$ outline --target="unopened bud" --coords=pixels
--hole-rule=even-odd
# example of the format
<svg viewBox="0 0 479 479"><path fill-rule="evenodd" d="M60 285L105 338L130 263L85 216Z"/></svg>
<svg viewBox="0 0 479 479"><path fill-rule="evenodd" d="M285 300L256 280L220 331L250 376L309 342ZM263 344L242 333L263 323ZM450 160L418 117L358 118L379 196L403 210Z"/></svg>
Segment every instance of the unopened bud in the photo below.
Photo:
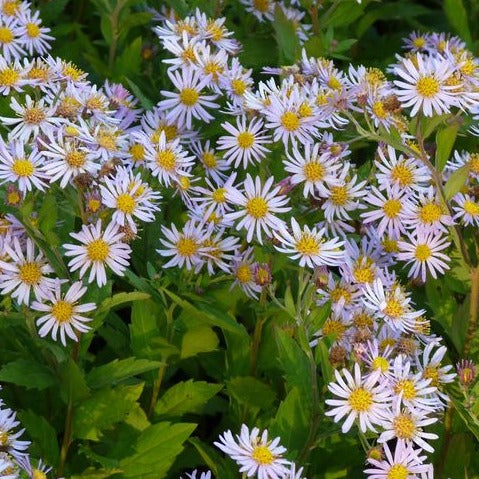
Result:
<svg viewBox="0 0 479 479"><path fill-rule="evenodd" d="M476 377L476 369L475 365L472 360L466 359L468 360L464 359L459 362L456 365L459 380L461 384L465 387L469 387L474 381Z"/></svg>

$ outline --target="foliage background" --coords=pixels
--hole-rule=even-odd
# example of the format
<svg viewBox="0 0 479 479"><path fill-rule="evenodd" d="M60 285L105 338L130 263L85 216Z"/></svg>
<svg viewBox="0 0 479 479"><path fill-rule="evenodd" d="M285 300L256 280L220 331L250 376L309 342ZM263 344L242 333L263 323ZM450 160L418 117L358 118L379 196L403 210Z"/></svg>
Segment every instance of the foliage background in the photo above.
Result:
<svg viewBox="0 0 479 479"><path fill-rule="evenodd" d="M17 411L33 442L32 453L57 467L67 476L95 479L112 476L131 478L178 477L183 471L207 464L219 478L236 478L236 468L210 445L224 429L238 430L242 422L268 428L273 435L281 435L282 443L309 466L306 476L326 479L362 477L364 455L358 440L352 435L339 435L337 427L323 415L323 405L314 396L312 367L322 371L317 386L322 395L331 372L325 346L317 349L317 358L309 358L292 336L288 315L271 303L249 301L237 290L229 292L229 285L178 271L163 272L155 267L159 225L146 226L142 239L134 244L133 267L124 279L102 289L101 297L91 298L101 305L94 322L95 335L87 334L77 349L65 349L34 337L18 321L7 298L3 299L0 344L2 363L0 382L9 383L2 395ZM166 2L129 0L54 0L37 2L43 20L56 38L52 54L72 61L89 73L91 81L100 83L107 79L126 84L147 109L160 99L160 90L169 87L161 54L146 6L158 8ZM341 67L350 62L385 68L401 48L401 39L414 29L425 31L448 31L459 35L477 56L479 36L479 2L457 0L435 1L350 1L322 2L319 8L310 0L300 1L312 13L314 34L304 47L310 56L331 56ZM273 23L260 24L234 0L171 0L165 3L183 16L198 6L210 16L227 16L226 23L244 47L240 58L245 67L254 68L257 79L261 79L260 67L291 64L300 56L300 47L288 22L278 17ZM434 458L438 477L479 478L479 401L468 412L458 401L435 431L440 435ZM465 281L457 272L456 281L432 281L417 293L428 308L435 332L444 336L453 362L460 358L464 341L467 301ZM292 316L309 302L300 294L301 282L290 273L297 270L278 255L273 274ZM50 203L41 219L44 229L52 228L60 207ZM163 202L164 221L179 217L179 202ZM353 154L360 165L370 153L367 145L357 144ZM328 312L319 310L315 319L320 325ZM67 458L64 437L71 433L71 443ZM73 410L71 423L64 421L68 409ZM476 147L467 137L458 141ZM471 353L477 363L477 344Z"/></svg>

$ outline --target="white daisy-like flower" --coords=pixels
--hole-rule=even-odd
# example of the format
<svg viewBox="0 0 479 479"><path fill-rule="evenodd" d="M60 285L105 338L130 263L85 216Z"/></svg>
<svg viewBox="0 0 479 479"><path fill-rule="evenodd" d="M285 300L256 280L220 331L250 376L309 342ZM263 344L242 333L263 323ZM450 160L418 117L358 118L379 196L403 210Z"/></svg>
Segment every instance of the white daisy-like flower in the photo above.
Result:
<svg viewBox="0 0 479 479"><path fill-rule="evenodd" d="M218 139L217 146L217 150L226 150L223 157L229 164L233 164L236 169L242 163L244 168L246 170L249 164L259 163L261 159L265 157L269 150L263 145L271 143L269 136L264 134L263 125L263 121L259 119L253 119L247 125L247 120L245 116L237 117L237 128L228 122L222 123L222 127L231 134L227 136L222 136Z"/></svg>
<svg viewBox="0 0 479 479"><path fill-rule="evenodd" d="M393 348L387 344L384 350L379 347L379 343L377 339L371 341L368 341L366 350L363 352L362 357L366 365L370 368L371 372L378 371L380 372L380 378L390 378L392 366L390 357L393 352Z"/></svg>
<svg viewBox="0 0 479 479"><path fill-rule="evenodd" d="M48 297L48 292L54 287L54 280L46 275L53 273L53 269L47 262L42 252L35 253L35 243L29 238L26 239L25 252L22 248L18 237L14 237L10 243L4 244L3 252L9 256L9 261L0 260L0 290L3 295L9 294L21 304L29 304L31 291L33 290L35 298L38 300Z"/></svg>
<svg viewBox="0 0 479 479"><path fill-rule="evenodd" d="M85 323L93 320L82 315L85 313L90 312L96 309L96 303L90 303L78 304L79 301L86 292L88 288L80 281L74 282L63 296L61 292L61 280L57 280L54 288L49 295L48 300L48 305L46 301L40 302L34 301L31 306L32 309L46 314L37 319L36 323L40 328L38 332L41 338L50 334L55 342L59 333L62 344L66 347L66 336L75 341L79 341L75 330L81 333L87 332L90 328Z"/></svg>
<svg viewBox="0 0 479 479"><path fill-rule="evenodd" d="M14 463L11 456L4 452L0 452L0 476L3 479L19 479L19 473L18 468L16 463L17 459ZM19 460L24 457L22 453L17 456Z"/></svg>
<svg viewBox="0 0 479 479"><path fill-rule="evenodd" d="M411 299L403 290L400 285L394 284L387 289L380 278L376 278L371 284L365 284L363 288L364 295L363 300L364 305L374 313L377 318L385 321L393 330L405 332L417 330L417 321L425 312L425 310L416 311L411 308Z"/></svg>
<svg viewBox="0 0 479 479"><path fill-rule="evenodd" d="M409 479L418 478L417 474L421 474L428 471L429 465L422 462L423 457L418 456L418 451L411 446L399 442L395 444L394 455L391 451L387 443L383 444L385 459L381 460L377 460L372 458L368 458L369 464L375 467L363 470L369 479Z"/></svg>
<svg viewBox="0 0 479 479"><path fill-rule="evenodd" d="M461 85L448 85L447 81L453 73L454 67L449 60L442 58L430 56L426 57L417 52L415 59L403 59L401 64L394 69L394 73L400 77L400 80L394 80L395 87L395 92L404 108L412 107L411 116L415 116L420 111L426 116L430 117L434 114L440 115L445 113L449 113L451 106L457 105L455 93Z"/></svg>
<svg viewBox="0 0 479 479"><path fill-rule="evenodd" d="M204 95L203 90L210 80L209 76L204 76L200 71L189 68L185 68L180 71L170 72L167 73L178 92L164 91L160 91L167 99L160 101L158 105L161 110L168 110L167 116L167 120L176 122L181 126L191 129L193 119L197 119L207 123L211 121L214 117L206 111L205 107L210 108L217 108L219 105L213 102L217 97L217 95Z"/></svg>
<svg viewBox="0 0 479 479"><path fill-rule="evenodd" d="M475 226L479 226L479 203L472 197L468 194L459 193L454 196L453 201L455 205L453 204L452 208L456 214L452 217L454 221L460 221L466 226L471 225Z"/></svg>
<svg viewBox="0 0 479 479"><path fill-rule="evenodd" d="M9 133L9 139L16 139L24 141L28 141L31 136L35 138L41 133L50 137L56 128L65 120L56 116L56 106L46 104L44 97L37 101L33 100L29 95L25 95L25 104L21 105L15 97L11 98L10 108L16 113L17 117L0 117L0 119L6 125L16 125L14 129Z"/></svg>
<svg viewBox="0 0 479 479"><path fill-rule="evenodd" d="M232 262L237 255L238 245L240 239L232 236L223 237L225 229L221 229L220 231L206 239L203 245L208 249L202 256L206 263L206 267L210 275L213 275L215 271L216 266L226 273L231 273L232 269Z"/></svg>
<svg viewBox="0 0 479 479"><path fill-rule="evenodd" d="M449 266L450 258L442 252L450 246L450 241L439 233L425 233L420 231L413 235L407 234L408 241L398 241L398 246L400 251L397 255L397 259L412 265L408 273L408 277L419 278L425 283L428 271L435 280L437 277L437 273L442 274L451 267Z"/></svg>
<svg viewBox="0 0 479 479"><path fill-rule="evenodd" d="M379 159L374 162L379 171L376 174L380 189L384 190L389 187L397 186L399 189L404 190L426 191L431 178L430 172L426 166L414 158L406 158L402 155L397 156L395 149L388 145L387 148L387 153L381 148L377 149Z"/></svg>
<svg viewBox="0 0 479 479"><path fill-rule="evenodd" d="M20 192L24 193L31 191L35 188L43 192L47 186L44 180L48 178L44 171L44 157L34 146L29 153L25 153L25 143L22 141L11 141L8 145L0 138L0 183L3 184L9 182L16 183Z"/></svg>
<svg viewBox="0 0 479 479"><path fill-rule="evenodd" d="M16 419L16 413L7 407L6 409L0 409L0 447L3 452L9 454L15 458L23 455L31 443L27 441L18 440L26 429L22 429L16 432L12 431L21 424Z"/></svg>
<svg viewBox="0 0 479 479"><path fill-rule="evenodd" d="M234 279L231 289L236 285L240 287L249 298L258 299L258 293L262 292L262 287L254 281L254 267L255 265L253 260L254 248L249 246L243 253L237 255L237 256L233 262L232 267Z"/></svg>
<svg viewBox="0 0 479 479"><path fill-rule="evenodd" d="M242 104L245 93L248 92L253 84L253 81L251 77L252 73L252 69L245 69L241 64L237 58L233 58L229 67L220 78L220 87L228 96L230 100L232 100L234 105L240 105Z"/></svg>
<svg viewBox="0 0 479 479"><path fill-rule="evenodd" d="M155 204L160 198L160 194L152 190L148 184L142 181L140 173L135 174L130 170L120 167L112 177L104 179L104 184L100 185L102 200L103 205L107 207L115 210L112 216L112 221L123 227L128 225L135 234L137 231L137 227L134 217L144 222L152 222L155 218L155 214L160 208Z"/></svg>
<svg viewBox="0 0 479 479"><path fill-rule="evenodd" d="M21 25L15 17L6 18L2 15L0 22L0 53L8 63L13 60L18 60L25 56L26 52L22 49L22 36Z"/></svg>
<svg viewBox="0 0 479 479"><path fill-rule="evenodd" d="M260 430L256 427L251 430L244 424L241 427L240 435L236 435L236 441L230 430L226 431L220 438L218 442L214 442L215 445L234 460L240 467L239 473L245 473L247 477L252 477L256 475L259 479L281 479L288 473L290 462L281 456L287 451L280 443L280 438L278 437L273 440L268 440L268 431L264 430L260 437Z"/></svg>
<svg viewBox="0 0 479 479"><path fill-rule="evenodd" d="M333 408L324 413L328 416L333 416L334 422L340 422L346 415L346 419L342 426L342 432L345 433L349 431L355 421L359 418L359 427L362 432L370 431L377 432L374 426L382 424L383 419L387 413L392 398L385 382L377 383L381 372L377 371L369 375L368 378L362 378L359 364L355 362L354 369L354 378L347 369L342 369L342 375L346 378L346 382L336 369L335 374L336 382L330 382L328 386L329 391L340 399L327 399L325 403Z"/></svg>
<svg viewBox="0 0 479 479"><path fill-rule="evenodd" d="M184 264L188 270L193 269L197 272L201 269L205 261L203 257L208 252L210 248L205 245L211 235L211 228L205 229L203 224L189 220L180 232L173 223L170 229L162 225L162 233L165 238L160 240L165 249L160 249L156 250L161 256L168 257L173 257L162 267L166 268L173 267L177 267L181 268Z"/></svg>
<svg viewBox="0 0 479 479"><path fill-rule="evenodd" d="M251 13L261 22L274 20L274 10L275 4L273 0L241 0L241 3L246 6L245 10Z"/></svg>
<svg viewBox="0 0 479 479"><path fill-rule="evenodd" d="M219 158L215 150L211 145L210 139L203 144L199 141L192 143L191 148L192 150L200 161L204 169L205 176L210 177L218 183L224 181L227 177L226 171L230 170L230 165L223 159Z"/></svg>
<svg viewBox="0 0 479 479"><path fill-rule="evenodd" d="M18 60L11 62L7 62L4 57L0 56L0 94L5 96L9 95L11 91L21 92L23 86L29 84L29 80L24 77L26 69L22 67Z"/></svg>
<svg viewBox="0 0 479 479"><path fill-rule="evenodd" d="M426 451L430 452L434 452L434 448L425 441L439 438L436 434L424 432L423 428L432 424L438 421L438 417L428 417L426 412L422 410L405 410L401 408L400 402L396 402L394 409L389 414L382 422L382 426L384 430L378 438L378 443L385 443L393 439L397 439L398 443L407 446L411 446L415 444Z"/></svg>
<svg viewBox="0 0 479 479"><path fill-rule="evenodd" d="M23 36L21 38L22 46L26 48L30 55L36 54L44 56L51 48L50 41L54 41L54 37L48 34L51 30L50 28L41 26L40 12L38 10L33 12L28 10L19 16L21 27L18 32Z"/></svg>
<svg viewBox="0 0 479 479"><path fill-rule="evenodd" d="M201 472L199 478L200 479L211 479L211 471L207 471L205 472ZM191 473L186 473L186 476L190 479L197 479L197 476L198 472L195 468ZM180 479L183 479L181 476Z"/></svg>
<svg viewBox="0 0 479 479"><path fill-rule="evenodd" d="M158 142L154 144L148 141L143 142L146 148L145 159L146 165L151 171L153 176L157 177L163 185L170 186L171 182L178 179L181 176L188 176L187 171L194 163L194 156L189 156L188 152L181 147L179 139L168 142L165 134L162 130Z"/></svg>
<svg viewBox="0 0 479 479"><path fill-rule="evenodd" d="M280 190L280 186L272 187L275 178L270 177L263 186L259 177L253 178L248 174L243 186L244 193L235 188L230 188L227 193L227 198L232 204L241 207L239 211L229 213L224 216L226 221L239 219L235 229L240 230L243 228L247 230L247 241L251 242L255 234L260 244L262 244L262 231L271 238L271 232L276 231L284 227L284 221L276 217L275 214L289 211L292 208L285 206L289 200L285 195L279 195Z"/></svg>
<svg viewBox="0 0 479 479"><path fill-rule="evenodd" d="M83 225L81 231L77 233L69 233L72 237L81 243L80 245L72 244L65 244L66 256L72 257L68 264L72 272L79 270L80 279L84 276L88 269L90 269L88 281L90 283L96 280L99 287L102 287L107 282L105 265L109 267L116 275L123 276L125 269L128 267L131 250L129 245L121 241L124 235L120 232L117 224L113 222L109 223L104 232L102 230L102 223L99 219L95 225Z"/></svg>
<svg viewBox="0 0 479 479"><path fill-rule="evenodd" d="M60 180L60 188L66 188L68 184L80 174L88 173L93 175L100 170L100 163L94 161L96 156L92 154L90 149L81 144L76 138L69 138L59 132L56 138L51 137L47 142L39 140L43 146L42 155L47 157L43 169L49 176L50 181L53 182Z"/></svg>
<svg viewBox="0 0 479 479"><path fill-rule="evenodd" d="M292 153L286 152L287 159L283 161L286 171L292 174L291 181L292 185L304 183L303 194L305 198L309 195L319 194L320 197L328 197L328 192L324 185L338 185L339 181L336 174L341 165L329 152L320 152L321 143L315 143L312 148L310 143L306 143L304 147L304 154L298 148L294 147Z"/></svg>
<svg viewBox="0 0 479 479"><path fill-rule="evenodd" d="M292 217L291 222L292 234L285 228L273 233L276 239L280 241L281 246L274 246L277 250L288 255L291 259L298 260L300 266L307 266L311 268L318 266L336 266L340 264L344 261L344 251L340 249L344 243L336 238L330 240L326 240L324 234L324 229L310 228L306 225L301 229L296 219Z"/></svg>

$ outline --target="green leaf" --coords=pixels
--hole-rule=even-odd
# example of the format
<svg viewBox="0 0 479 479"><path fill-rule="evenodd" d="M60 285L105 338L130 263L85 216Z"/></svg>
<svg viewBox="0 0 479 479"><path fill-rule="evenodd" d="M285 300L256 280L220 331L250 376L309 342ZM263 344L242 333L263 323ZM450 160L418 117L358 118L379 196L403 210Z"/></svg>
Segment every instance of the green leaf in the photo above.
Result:
<svg viewBox="0 0 479 479"><path fill-rule="evenodd" d="M90 392L85 379L84 374L72 358L68 358L68 360L60 365L60 380L61 378L60 396L65 403L68 403L70 399L74 404L89 396Z"/></svg>
<svg viewBox="0 0 479 479"><path fill-rule="evenodd" d="M73 438L86 439L96 441L100 440L102 436L102 431L125 419L131 409L134 405L141 394L143 387L143 383L130 386L121 385L113 389L104 389L96 391L89 397L79 404L74 410L73 427Z"/></svg>
<svg viewBox="0 0 479 479"><path fill-rule="evenodd" d="M118 293L110 297L105 299L99 306L96 311L96 316L100 316L105 315L111 310L118 307L130 302L137 301L143 301L149 299L150 295L146 293L138 291L132 292L124 292Z"/></svg>
<svg viewBox="0 0 479 479"><path fill-rule="evenodd" d="M153 103L131 79L125 76L126 77L124 77L130 88L135 97L138 98L139 101L142 107L147 110L151 110L153 107Z"/></svg>
<svg viewBox="0 0 479 479"><path fill-rule="evenodd" d="M42 199L42 205L39 212L38 219L38 223L41 230L43 234L47 236L50 231L54 228L57 220L58 214L58 209L56 201L55 196L52 192L48 192Z"/></svg>
<svg viewBox="0 0 479 479"><path fill-rule="evenodd" d="M219 343L219 340L215 332L209 326L201 326L187 330L182 339L181 350L181 358L183 359L194 356L199 353L210 352L216 350Z"/></svg>
<svg viewBox="0 0 479 479"><path fill-rule="evenodd" d="M448 395L453 403L455 409L459 415L462 419L465 425L474 436L475 436L476 440L479 440L479 418L468 410L467 410L463 404L463 400L458 398L455 392Z"/></svg>
<svg viewBox="0 0 479 479"><path fill-rule="evenodd" d="M457 34L470 46L472 42L471 32L469 27L468 18L468 14L464 4L462 0L444 0L443 5L444 11L449 22Z"/></svg>
<svg viewBox="0 0 479 479"><path fill-rule="evenodd" d="M79 475L72 475L70 479L104 479L112 476L113 475L121 473L121 469L97 469L90 467L86 469Z"/></svg>
<svg viewBox="0 0 479 479"><path fill-rule="evenodd" d="M295 27L292 21L287 18L281 7L278 4L275 9L275 18L273 22L273 26L275 31L275 35L278 45L280 53L280 62L283 64L293 64L299 56L301 48Z"/></svg>
<svg viewBox="0 0 479 479"><path fill-rule="evenodd" d="M451 114L446 114L442 115L435 115L431 117L422 117L421 122L421 129L422 135L424 140L428 138L441 124L445 124L450 117L451 119ZM417 115L415 118L418 119Z"/></svg>
<svg viewBox="0 0 479 479"><path fill-rule="evenodd" d="M167 474L176 457L183 449L183 444L196 428L196 424L183 423L173 424L163 422L151 426L143 431L138 439L135 447L136 453L120 461L120 467L125 478L152 479L163 479Z"/></svg>
<svg viewBox="0 0 479 479"><path fill-rule="evenodd" d="M162 357L154 353L152 345L152 340L155 338L161 337L154 311L152 310L150 301L139 301L134 303L132 307L130 328L131 348L135 355L139 357L145 357L151 359L159 359Z"/></svg>
<svg viewBox="0 0 479 479"><path fill-rule="evenodd" d="M115 78L129 77L137 77L140 73L142 58L141 54L142 44L142 37L137 37L136 39L126 45L124 49L116 59L114 66Z"/></svg>
<svg viewBox="0 0 479 479"><path fill-rule="evenodd" d="M31 410L19 412L19 418L23 427L27 429L29 435L33 441L32 447L36 455L43 458L47 463L56 464L59 457L59 449L56 431L44 417L36 414Z"/></svg>
<svg viewBox="0 0 479 479"><path fill-rule="evenodd" d="M436 154L435 165L438 170L441 171L443 170L446 163L449 159L459 130L459 124L455 123L439 130L436 135Z"/></svg>
<svg viewBox="0 0 479 479"><path fill-rule="evenodd" d="M129 358L121 360L116 359L109 363L92 369L86 379L90 388L99 388L110 385L116 384L128 378L153 370L158 369L163 363L156 361L152 361L145 359L137 359L134 357L129 357Z"/></svg>
<svg viewBox="0 0 479 479"><path fill-rule="evenodd" d="M364 7L359 4L355 2L345 2L341 3L336 3L337 7L333 9L332 7L330 10L331 14L325 17L320 17L320 23L323 28L327 26L336 27L344 25L348 25L361 16L363 12Z"/></svg>
<svg viewBox="0 0 479 479"><path fill-rule="evenodd" d="M444 189L445 195L447 200L449 200L463 188L467 180L469 172L469 165L465 165L456 170L452 174L446 183Z"/></svg>
<svg viewBox="0 0 479 479"><path fill-rule="evenodd" d="M18 360L5 364L0 371L0 382L6 382L11 383L31 389L43 390L55 384L57 380L52 371L38 362L25 359L18 359Z"/></svg>
<svg viewBox="0 0 479 479"><path fill-rule="evenodd" d="M258 409L265 409L272 405L276 397L275 392L267 385L253 377L247 376L243 377L236 377L227 382L227 387L228 391L233 398L241 404Z"/></svg>
<svg viewBox="0 0 479 479"><path fill-rule="evenodd" d="M166 391L155 406L155 413L161 416L172 417L178 417L187 413L200 413L204 405L222 389L222 385L209 383L202 381L194 381L191 379L185 382L181 382L176 384Z"/></svg>

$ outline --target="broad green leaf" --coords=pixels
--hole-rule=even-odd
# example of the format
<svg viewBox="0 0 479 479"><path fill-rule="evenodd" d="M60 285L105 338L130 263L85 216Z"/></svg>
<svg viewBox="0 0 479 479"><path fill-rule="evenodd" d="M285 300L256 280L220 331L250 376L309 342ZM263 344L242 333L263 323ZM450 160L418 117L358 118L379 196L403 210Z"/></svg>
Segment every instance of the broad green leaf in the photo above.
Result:
<svg viewBox="0 0 479 479"><path fill-rule="evenodd" d="M199 353L210 352L216 350L219 343L219 340L215 332L209 326L201 326L187 330L182 339L181 350L181 358L183 359L194 356Z"/></svg>
<svg viewBox="0 0 479 479"><path fill-rule="evenodd" d="M19 418L23 427L25 427L28 431L29 436L33 441L31 453L34 453L43 458L48 464L56 464L59 456L59 450L56 430L53 427L43 416L38 415L29 409L28 411L19 412Z"/></svg>
<svg viewBox="0 0 479 479"><path fill-rule="evenodd" d="M453 404L455 409L458 413L461 418L468 429L474 435L477 440L479 440L479 418L466 409L463 404L463 400L459 399L455 394L448 394Z"/></svg>
<svg viewBox="0 0 479 479"><path fill-rule="evenodd" d="M273 26L275 31L275 36L278 44L280 55L280 60L282 64L293 64L299 56L301 48L295 27L292 21L287 18L281 7L278 4L275 9L275 17L273 22Z"/></svg>
<svg viewBox="0 0 479 479"><path fill-rule="evenodd" d="M101 303L96 311L96 316L104 315L111 310L118 307L130 302L137 301L143 301L149 299L150 295L146 293L138 291L132 292L123 292L115 294L111 297L107 298Z"/></svg>
<svg viewBox="0 0 479 479"><path fill-rule="evenodd" d="M436 154L435 165L438 170L441 171L443 170L446 163L449 159L459 130L459 124L453 124L439 130L436 135Z"/></svg>
<svg viewBox="0 0 479 479"><path fill-rule="evenodd" d="M471 33L469 26L468 18L468 14L465 6L463 0L444 0L443 5L444 11L448 20L456 34L460 35L461 39L462 39L467 43L465 44L471 45L472 40Z"/></svg>
<svg viewBox="0 0 479 479"><path fill-rule="evenodd" d="M60 369L59 373L61 381L60 392L60 396L65 403L68 403L70 399L75 404L88 396L90 392L85 379L84 374L73 359L69 358L65 363L60 364Z"/></svg>
<svg viewBox="0 0 479 479"><path fill-rule="evenodd" d="M121 469L96 469L91 467L86 469L80 474L71 476L71 479L104 479L112 476L113 475L121 473Z"/></svg>
<svg viewBox="0 0 479 479"><path fill-rule="evenodd" d="M247 376L243 377L236 377L227 382L227 388L230 395L238 401L238 403L246 405L253 408L261 409L265 409L272 405L276 397L275 392L266 384L251 376Z"/></svg>
<svg viewBox="0 0 479 479"><path fill-rule="evenodd" d="M113 389L107 388L93 392L92 395L80 403L74 410L73 427L73 438L86 439L96 441L100 440L102 436L102 431L125 419L141 394L143 387L143 383L130 386L120 385Z"/></svg>
<svg viewBox="0 0 479 479"><path fill-rule="evenodd" d="M139 357L144 357L152 359L161 359L160 355L155 355L152 345L152 340L155 338L161 337L154 312L152 310L148 301L138 301L133 304L132 308L130 330L131 344L131 348L134 354Z"/></svg>
<svg viewBox="0 0 479 479"><path fill-rule="evenodd" d="M151 426L143 431L137 441L135 447L136 453L120 461L120 468L123 472L124 478L153 479L163 479L167 474L176 457L183 449L183 444L189 437L196 427L196 424L183 423L171 424L167 422L162 422Z"/></svg>
<svg viewBox="0 0 479 479"><path fill-rule="evenodd" d="M109 385L114 385L128 378L153 370L158 369L163 363L156 361L152 361L145 359L137 359L133 357L131 357L121 360L116 359L109 363L92 369L87 376L87 383L92 388L100 388Z"/></svg>
<svg viewBox="0 0 479 479"><path fill-rule="evenodd" d="M222 385L209 383L202 381L193 381L191 378L189 381L177 383L165 392L158 401L155 408L155 414L166 417L178 417L187 413L200 413L204 405L222 389Z"/></svg>
<svg viewBox="0 0 479 479"><path fill-rule="evenodd" d="M137 37L136 39L126 45L120 55L116 59L114 66L115 76L118 78L127 77L134 78L140 74L142 58L141 54L142 42L142 37Z"/></svg>
<svg viewBox="0 0 479 479"><path fill-rule="evenodd" d="M5 364L0 371L0 382L5 382L12 383L30 389L44 390L57 382L57 379L52 371L37 361L35 361L24 359L18 359L18 360Z"/></svg>
<svg viewBox="0 0 479 479"><path fill-rule="evenodd" d="M422 117L421 124L421 130L422 136L424 140L428 138L441 124L445 124L452 114L445 114L443 115L435 115L431 117ZM414 118L418 118L417 116Z"/></svg>
<svg viewBox="0 0 479 479"><path fill-rule="evenodd" d="M58 209L56 201L55 196L51 191L43 197L42 201L42 205L40 209L38 217L38 221L39 227L43 234L47 236L50 231L54 228L57 220L58 214Z"/></svg>
<svg viewBox="0 0 479 479"><path fill-rule="evenodd" d="M444 192L447 200L449 200L463 188L467 180L469 172L469 169L468 165L464 165L453 172L449 179L448 179L444 188Z"/></svg>
<svg viewBox="0 0 479 479"><path fill-rule="evenodd" d="M326 17L323 15L320 16L320 23L322 27L328 26L333 27L337 27L350 24L362 15L364 7L359 4L355 2L335 2L335 5L331 9L329 13Z"/></svg>

